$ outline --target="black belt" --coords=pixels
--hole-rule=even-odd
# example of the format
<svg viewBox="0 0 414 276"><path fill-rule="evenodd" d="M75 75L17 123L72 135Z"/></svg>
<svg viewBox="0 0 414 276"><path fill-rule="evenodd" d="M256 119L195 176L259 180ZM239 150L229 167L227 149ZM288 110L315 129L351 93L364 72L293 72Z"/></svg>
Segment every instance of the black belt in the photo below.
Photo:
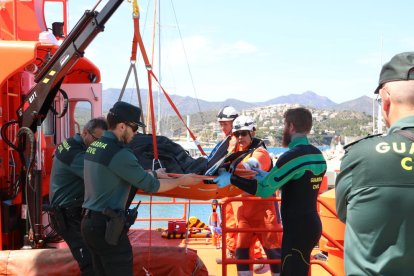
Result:
<svg viewBox="0 0 414 276"><path fill-rule="evenodd" d="M80 215L82 212L82 207L78 206L79 207L57 207L63 212L67 215Z"/></svg>
<svg viewBox="0 0 414 276"><path fill-rule="evenodd" d="M88 209L84 209L83 216L86 217L90 218L93 217L101 217L106 219L109 218L105 215L101 213L103 212L99 211L96 211Z"/></svg>

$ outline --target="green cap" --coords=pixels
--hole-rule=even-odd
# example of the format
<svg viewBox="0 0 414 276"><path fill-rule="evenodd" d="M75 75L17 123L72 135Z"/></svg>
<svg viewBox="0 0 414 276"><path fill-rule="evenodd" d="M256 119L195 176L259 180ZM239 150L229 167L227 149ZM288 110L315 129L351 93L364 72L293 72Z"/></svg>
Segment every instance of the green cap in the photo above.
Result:
<svg viewBox="0 0 414 276"><path fill-rule="evenodd" d="M126 122L135 124L138 126L145 127L145 123L144 125L141 121L140 123L141 110L140 108L131 104L121 101L117 101L114 105L109 111L111 113L115 116L122 122Z"/></svg>
<svg viewBox="0 0 414 276"><path fill-rule="evenodd" d="M414 80L414 52L405 52L396 55L387 63L383 66L381 71L379 80L379 84L374 93L378 94L380 89L382 85L388 82L397 81L401 81Z"/></svg>

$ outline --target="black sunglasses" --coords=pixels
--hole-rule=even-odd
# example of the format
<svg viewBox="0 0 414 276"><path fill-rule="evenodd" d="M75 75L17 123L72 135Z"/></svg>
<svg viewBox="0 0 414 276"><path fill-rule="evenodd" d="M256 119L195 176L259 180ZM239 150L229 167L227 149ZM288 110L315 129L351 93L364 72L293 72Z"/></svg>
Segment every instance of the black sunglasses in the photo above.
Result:
<svg viewBox="0 0 414 276"><path fill-rule="evenodd" d="M125 122L126 125L130 127L131 127L131 128L135 134L136 131L137 132L139 126L138 125L138 124L131 122Z"/></svg>
<svg viewBox="0 0 414 276"><path fill-rule="evenodd" d="M237 131L233 133L233 136L238 137L241 135L241 136L245 136L249 135L249 131L245 130L241 130L243 131Z"/></svg>

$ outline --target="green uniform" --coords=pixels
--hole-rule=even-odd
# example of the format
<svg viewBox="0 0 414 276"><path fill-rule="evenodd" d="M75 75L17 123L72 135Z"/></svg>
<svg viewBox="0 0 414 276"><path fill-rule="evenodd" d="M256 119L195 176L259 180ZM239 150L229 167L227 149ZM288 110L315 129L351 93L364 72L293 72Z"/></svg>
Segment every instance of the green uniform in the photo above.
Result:
<svg viewBox="0 0 414 276"><path fill-rule="evenodd" d="M85 154L85 168L84 172L85 184L85 197L83 207L90 210L97 211L101 211L107 207L116 210L123 210L127 207L126 204L131 185L143 190L147 193L152 193L158 191L160 185L159 181L143 170L138 161L131 150L118 140L112 132L105 131L102 137L90 145Z"/></svg>
<svg viewBox="0 0 414 276"><path fill-rule="evenodd" d="M78 263L82 276L90 275L94 275L91 255L87 247L82 238L80 229L82 208L81 208L84 196L84 159L86 146L81 136L78 134L65 140L57 146L54 157L51 175L49 196L51 205L53 206L54 211L50 213L50 219L55 231L64 239L70 249L73 256Z"/></svg>
<svg viewBox="0 0 414 276"><path fill-rule="evenodd" d="M409 116L400 120L393 125L385 136L371 136L347 147L341 165L341 173L337 176L336 187L336 206L338 215L341 221L346 222L345 243L345 270L347 275L414 275L414 172L414 142L394 131L404 128L414 132L414 116Z"/></svg>
<svg viewBox="0 0 414 276"><path fill-rule="evenodd" d="M80 135L76 134L75 136L64 141L57 147L53 161L53 164L51 173L50 194L49 192L50 204L63 207L79 207L82 205L84 194L84 183L83 178L84 158L86 147Z"/></svg>

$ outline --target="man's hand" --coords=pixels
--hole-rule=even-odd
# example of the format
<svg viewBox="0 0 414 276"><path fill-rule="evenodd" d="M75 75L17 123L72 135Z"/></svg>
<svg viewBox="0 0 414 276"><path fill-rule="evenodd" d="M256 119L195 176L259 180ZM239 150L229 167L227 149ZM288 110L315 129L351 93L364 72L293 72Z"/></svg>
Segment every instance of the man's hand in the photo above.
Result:
<svg viewBox="0 0 414 276"><path fill-rule="evenodd" d="M190 174L185 174L175 179L179 181L179 185L190 186L200 184L200 179L196 177L197 175L192 173Z"/></svg>
<svg viewBox="0 0 414 276"><path fill-rule="evenodd" d="M231 173L227 172L223 170L224 171L219 171L219 176L213 179L213 182L216 183L219 188L223 188L231 184L230 177L231 179Z"/></svg>
<svg viewBox="0 0 414 276"><path fill-rule="evenodd" d="M156 170L156 174L158 179L168 179L172 177L168 176L168 173L167 173L165 168L160 168Z"/></svg>
<svg viewBox="0 0 414 276"><path fill-rule="evenodd" d="M257 172L256 176L253 178L255 179L259 182L260 182L270 173L259 169L253 168L253 170Z"/></svg>

